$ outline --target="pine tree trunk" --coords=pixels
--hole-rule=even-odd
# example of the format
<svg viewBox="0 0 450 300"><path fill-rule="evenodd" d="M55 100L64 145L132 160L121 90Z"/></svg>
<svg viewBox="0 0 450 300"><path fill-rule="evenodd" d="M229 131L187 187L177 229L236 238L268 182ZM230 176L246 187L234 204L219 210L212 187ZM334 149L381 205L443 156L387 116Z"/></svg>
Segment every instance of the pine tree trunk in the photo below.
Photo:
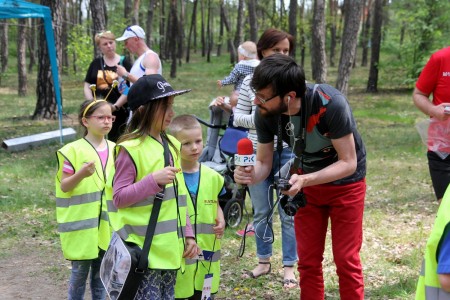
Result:
<svg viewBox="0 0 450 300"><path fill-rule="evenodd" d="M172 0L171 2L169 16L169 24L167 32L171 32L169 36L168 41L172 46L170 50L171 64L170 75L171 79L176 77L177 67L177 50L178 32L178 28L177 5L177 0Z"/></svg>
<svg viewBox="0 0 450 300"><path fill-rule="evenodd" d="M344 31L343 31L341 51L340 59L338 69L338 75L336 83L336 88L346 95L348 90L348 84L352 67L355 59L356 48L362 7L362 0L345 0L344 4L345 10Z"/></svg>
<svg viewBox="0 0 450 300"><path fill-rule="evenodd" d="M371 46L371 60L370 64L369 77L366 91L369 92L374 93L378 92L377 88L378 78L378 68L380 52L381 44L382 21L383 17L383 0L375 0L374 4L373 17L372 27Z"/></svg>
<svg viewBox="0 0 450 300"><path fill-rule="evenodd" d="M327 70L325 47L325 0L315 0L314 5L313 22L311 28L312 33L311 52L311 58L312 76L314 81L318 83L322 83L326 82Z"/></svg>
<svg viewBox="0 0 450 300"><path fill-rule="evenodd" d="M91 0L89 2L91 12L94 35L90 35L93 36L94 51L94 57L100 56L101 52L99 48L94 41L95 34L104 30L106 25L104 8L104 4L103 0L97 0L95 1Z"/></svg>
<svg viewBox="0 0 450 300"><path fill-rule="evenodd" d="M298 7L297 0L290 0L289 9L289 33L294 37L294 41L297 41L297 21ZM294 43L292 51L292 57L295 58L296 56L296 48Z"/></svg>
<svg viewBox="0 0 450 300"><path fill-rule="evenodd" d="M8 61L9 51L8 47L9 43L8 36L8 22L5 18L5 20L2 20L3 25L0 25L0 46L1 52L0 57L1 69L1 73L3 74L7 71L8 65Z"/></svg>
<svg viewBox="0 0 450 300"><path fill-rule="evenodd" d="M46 38L44 30L39 30L38 69L37 83L36 87L37 97L37 101L33 117L33 119L57 119L57 106L54 88L54 84L50 67L51 66L49 58ZM50 7L53 21L54 34L57 58L56 59L58 63L61 52L60 31L62 18L61 11L61 0L41 0L42 5ZM43 23L41 28L44 28ZM60 88L59 86L55 88Z"/></svg>
<svg viewBox="0 0 450 300"><path fill-rule="evenodd" d="M149 3L147 14L147 20L145 29L146 31L146 43L151 49L152 47L152 32L153 26L152 28L153 23L153 19L154 13L153 13L156 8L156 0L150 0Z"/></svg>
<svg viewBox="0 0 450 300"><path fill-rule="evenodd" d="M237 20L236 24L236 28L234 40L234 47L237 48L243 41L243 31L244 11L244 0L238 0Z"/></svg>
<svg viewBox="0 0 450 300"><path fill-rule="evenodd" d="M33 73L33 69L36 64L36 55L37 51L36 30L29 30L28 32L27 45L29 61L28 68L28 73ZM29 28L35 28L37 23L37 19L33 18L28 19Z"/></svg>
<svg viewBox="0 0 450 300"><path fill-rule="evenodd" d="M329 9L330 21L329 25L330 33L330 43L329 62L331 67L335 67L335 54L337 42L337 13L338 5L337 0L330 0L329 3L330 8Z"/></svg>
<svg viewBox="0 0 450 300"><path fill-rule="evenodd" d="M18 24L17 49L18 74L18 96L26 96L27 92L27 83L26 60L26 40L27 42L26 35L26 19L19 19Z"/></svg>
<svg viewBox="0 0 450 300"><path fill-rule="evenodd" d="M250 35L250 40L256 43L258 39L258 27L256 11L256 0L248 0L248 15L249 19Z"/></svg>
<svg viewBox="0 0 450 300"><path fill-rule="evenodd" d="M363 12L364 20L362 33L361 38L361 46L363 50L362 55L361 66L367 66L368 60L368 55L369 49L368 45L369 43L369 39L371 15L371 11L372 1L368 0L367 6L365 6L365 10Z"/></svg>
<svg viewBox="0 0 450 300"><path fill-rule="evenodd" d="M189 31L188 39L187 44L186 59L186 63L189 63L190 57L191 46L191 42L192 34L196 27L195 27L197 15L197 8L198 0L194 0L193 7L193 9L191 21L191 25ZM194 46L195 48L195 43Z"/></svg>

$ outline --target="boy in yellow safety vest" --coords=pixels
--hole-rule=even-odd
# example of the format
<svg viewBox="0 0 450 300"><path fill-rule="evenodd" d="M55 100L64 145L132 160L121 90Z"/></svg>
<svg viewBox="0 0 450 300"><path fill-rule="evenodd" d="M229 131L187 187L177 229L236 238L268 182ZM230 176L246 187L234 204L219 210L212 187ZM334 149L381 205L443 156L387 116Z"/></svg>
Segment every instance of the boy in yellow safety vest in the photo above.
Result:
<svg viewBox="0 0 450 300"><path fill-rule="evenodd" d="M199 300L206 296L213 300L213 294L217 293L220 279L220 239L224 234L225 222L223 214L217 198L226 191L223 189L224 179L220 174L208 167L199 163L198 159L203 149L202 128L196 118L191 115L180 115L173 119L169 127L171 134L177 138L181 144L181 165L188 192L188 210L197 244L203 251L204 257L199 259L186 259L186 272L178 271L175 289L175 298L180 299Z"/></svg>

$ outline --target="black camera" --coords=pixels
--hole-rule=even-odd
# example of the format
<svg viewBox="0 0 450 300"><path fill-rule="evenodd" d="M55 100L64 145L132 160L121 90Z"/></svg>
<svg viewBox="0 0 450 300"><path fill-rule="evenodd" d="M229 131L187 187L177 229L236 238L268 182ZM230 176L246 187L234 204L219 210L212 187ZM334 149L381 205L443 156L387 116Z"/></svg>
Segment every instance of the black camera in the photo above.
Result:
<svg viewBox="0 0 450 300"><path fill-rule="evenodd" d="M280 178L274 182L275 189L285 191L289 190L291 188L291 184L289 184L289 180L288 179Z"/></svg>
<svg viewBox="0 0 450 300"><path fill-rule="evenodd" d="M292 198L287 195L283 195L280 199L280 204L282 209L285 211L286 215L291 216L295 216L296 213L299 208L305 207L307 202L306 199L305 194L304 196L303 192L300 192L297 194Z"/></svg>

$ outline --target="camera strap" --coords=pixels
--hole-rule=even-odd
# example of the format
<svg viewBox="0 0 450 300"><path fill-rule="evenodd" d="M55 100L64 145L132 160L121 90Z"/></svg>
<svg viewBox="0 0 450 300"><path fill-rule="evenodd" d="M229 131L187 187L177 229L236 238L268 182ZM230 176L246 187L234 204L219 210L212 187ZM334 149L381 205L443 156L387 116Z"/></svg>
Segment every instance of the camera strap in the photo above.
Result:
<svg viewBox="0 0 450 300"><path fill-rule="evenodd" d="M300 124L294 124L300 126L299 135L296 137L297 143L293 144L295 145L293 150L295 155L293 166L293 170L298 173L299 167L303 168L303 159L304 157L303 152L305 151L306 147L307 128L310 115L311 115L312 104L316 91L320 84L315 84L312 92L311 99L307 99L306 93L301 99L301 117Z"/></svg>

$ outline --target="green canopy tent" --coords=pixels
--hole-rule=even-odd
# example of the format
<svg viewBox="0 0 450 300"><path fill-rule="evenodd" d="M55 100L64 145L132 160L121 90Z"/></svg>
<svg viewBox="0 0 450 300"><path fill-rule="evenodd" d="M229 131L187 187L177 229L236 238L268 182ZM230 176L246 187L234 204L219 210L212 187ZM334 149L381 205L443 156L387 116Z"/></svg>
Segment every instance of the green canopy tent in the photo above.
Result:
<svg viewBox="0 0 450 300"><path fill-rule="evenodd" d="M60 142L63 143L62 116L62 111L60 87L58 73L58 69L56 57L56 51L52 21L51 11L49 7L20 0L0 0L0 19L23 18L43 18L46 38L51 66L51 70L52 74L58 111L60 136Z"/></svg>

